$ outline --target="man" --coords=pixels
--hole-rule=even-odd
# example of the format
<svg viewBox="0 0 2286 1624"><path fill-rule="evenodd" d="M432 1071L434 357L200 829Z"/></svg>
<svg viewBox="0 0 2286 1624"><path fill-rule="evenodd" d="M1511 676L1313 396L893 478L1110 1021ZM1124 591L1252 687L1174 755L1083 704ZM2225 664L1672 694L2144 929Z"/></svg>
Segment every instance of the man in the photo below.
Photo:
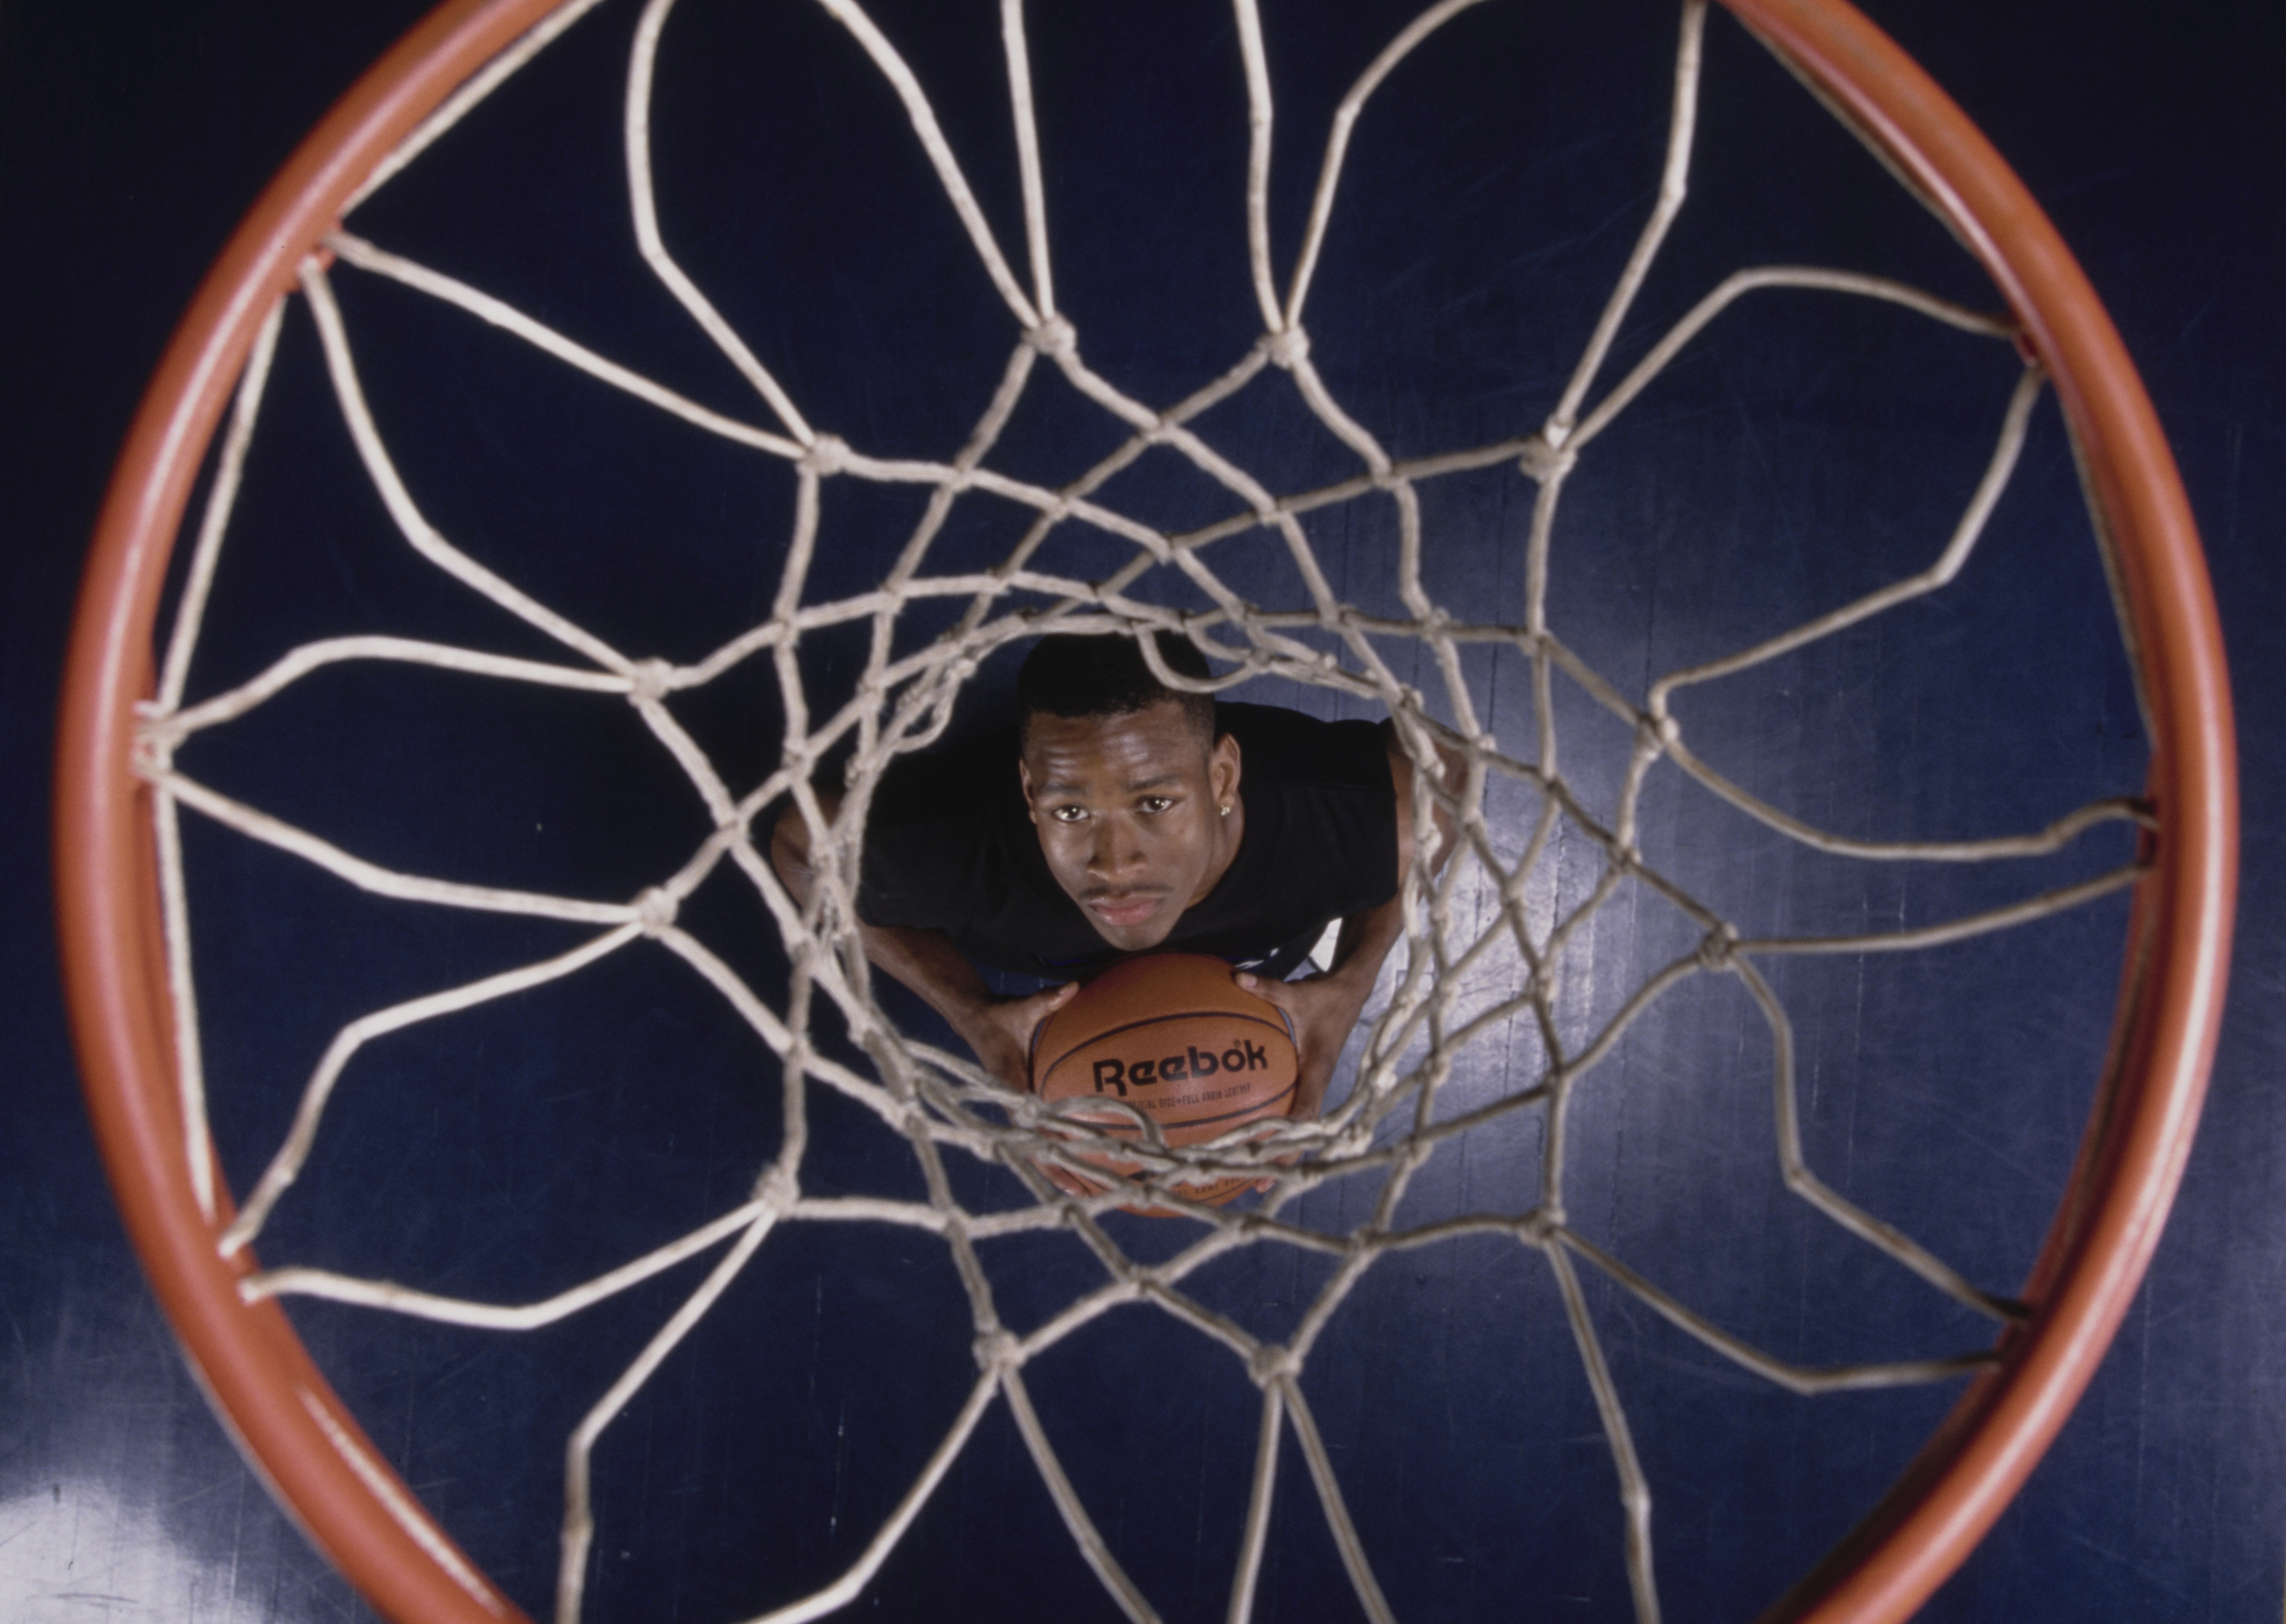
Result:
<svg viewBox="0 0 2286 1624"><path fill-rule="evenodd" d="M1018 676L1019 724L958 748L898 761L877 788L866 830L858 908L868 958L939 1010L993 1076L1023 1089L1033 1029L1092 973L1126 955L1155 950L1212 953L1233 962L1239 983L1287 1012L1297 1034L1301 1065L1295 1117L1316 1116L1340 1052L1402 927L1398 891L1412 857L1411 765L1388 723L1326 722L1276 707L1217 702L1163 687L1129 637L1052 635L1035 645ZM807 903L810 877L807 824L791 806L773 831L772 862L795 897ZM1029 996L1000 997L987 984L976 963L1063 982ZM1167 669L1204 680L1210 669L1193 643L1163 632L1155 645ZM1333 919L1343 922L1330 968L1286 981ZM1459 758L1447 757L1444 777L1454 783Z"/></svg>

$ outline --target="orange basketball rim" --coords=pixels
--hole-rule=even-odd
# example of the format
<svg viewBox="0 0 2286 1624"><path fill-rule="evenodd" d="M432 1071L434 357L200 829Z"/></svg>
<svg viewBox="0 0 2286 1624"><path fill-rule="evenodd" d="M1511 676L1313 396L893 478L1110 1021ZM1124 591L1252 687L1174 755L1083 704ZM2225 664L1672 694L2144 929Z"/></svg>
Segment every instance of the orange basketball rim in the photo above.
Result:
<svg viewBox="0 0 2286 1624"><path fill-rule="evenodd" d="M2038 1460L2091 1376L2143 1274L2180 1179L2201 1104L2223 1003L2235 886L2236 816L2232 715L2219 627L2192 518L2159 423L2111 322L2054 229L1990 144L1926 74L1843 0L1723 0L1935 209L1995 280L2055 387L2117 563L2153 734L2148 793L2157 816L2132 912L2124 982L2102 1081L2072 1179L2022 1297L2034 1308L1878 1509L1770 1616L1817 1620L1904 1619L1962 1561ZM193 1365L254 1462L325 1551L385 1614L407 1620L497 1620L520 1615L434 1525L335 1397L274 1302L247 1305L236 1289L251 1259L222 1257L216 1238L229 1212L202 1213L184 1161L149 801L132 763L137 704L152 692L154 627L171 549L193 483L260 325L359 185L437 104L554 8L552 0L449 0L374 67L315 130L264 193L207 279L161 364L129 436L102 512L78 607L61 717L57 793L57 856L63 962L90 1105L128 1229Z"/></svg>

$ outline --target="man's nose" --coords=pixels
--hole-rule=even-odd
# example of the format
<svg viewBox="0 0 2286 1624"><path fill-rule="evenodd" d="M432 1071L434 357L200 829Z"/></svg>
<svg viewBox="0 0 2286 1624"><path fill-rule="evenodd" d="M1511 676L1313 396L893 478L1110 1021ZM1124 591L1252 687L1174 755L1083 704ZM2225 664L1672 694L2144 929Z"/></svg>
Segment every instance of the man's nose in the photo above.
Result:
<svg viewBox="0 0 2286 1624"><path fill-rule="evenodd" d="M1125 826L1124 819L1107 818L1099 821L1090 851L1088 865L1089 872L1114 880L1140 870L1144 865L1144 852L1133 829Z"/></svg>

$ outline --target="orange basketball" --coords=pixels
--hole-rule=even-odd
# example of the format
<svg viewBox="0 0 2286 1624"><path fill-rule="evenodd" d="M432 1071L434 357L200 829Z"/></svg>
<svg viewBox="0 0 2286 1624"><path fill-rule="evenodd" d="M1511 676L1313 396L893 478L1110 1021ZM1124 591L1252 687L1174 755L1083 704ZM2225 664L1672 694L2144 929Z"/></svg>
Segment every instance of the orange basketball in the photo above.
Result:
<svg viewBox="0 0 2286 1624"><path fill-rule="evenodd" d="M1284 1013L1236 984L1228 963L1204 956L1165 952L1124 961L1099 974L1036 1029L1032 1048L1032 1087L1044 1100L1096 1099L1123 1101L1155 1121L1170 1147L1201 1144L1253 1121L1288 1115L1295 1101L1299 1058ZM1225 1203L1256 1180L1251 1174L1175 1186L1188 1200ZM1063 1167L1043 1163L1043 1171L1072 1194L1091 1194L1105 1188ZM1076 1114L1076 1118L1131 1139L1140 1132L1123 1113ZM1112 1171L1131 1173L1132 1164L1090 1156ZM1129 1210L1169 1216L1168 1209L1137 1207Z"/></svg>

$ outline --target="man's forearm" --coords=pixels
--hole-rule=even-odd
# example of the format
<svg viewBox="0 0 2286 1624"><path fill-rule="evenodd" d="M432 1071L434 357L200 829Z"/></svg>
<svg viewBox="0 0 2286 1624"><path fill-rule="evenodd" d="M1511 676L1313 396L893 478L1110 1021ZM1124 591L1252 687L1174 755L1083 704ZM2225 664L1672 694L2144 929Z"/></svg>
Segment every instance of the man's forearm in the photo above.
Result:
<svg viewBox="0 0 2286 1624"><path fill-rule="evenodd" d="M1402 898L1399 895L1374 908L1344 918L1327 978L1342 983L1354 990L1360 1007L1369 995L1389 951L1403 934Z"/></svg>
<svg viewBox="0 0 2286 1624"><path fill-rule="evenodd" d="M1276 982L1242 974L1240 981L1285 1011L1295 1025L1302 1061L1293 1116L1304 1121L1318 1115L1341 1053L1372 992L1386 954L1402 932L1402 903L1396 899L1344 919L1336 941L1333 966L1323 974L1292 982Z"/></svg>
<svg viewBox="0 0 2286 1624"><path fill-rule="evenodd" d="M860 929L869 961L897 980L937 1011L965 1037L978 1011L995 997L974 966L940 931L910 927L861 925Z"/></svg>
<svg viewBox="0 0 2286 1624"><path fill-rule="evenodd" d="M1068 1000L1076 989L1070 982L1018 997L999 997L945 935L934 930L861 926L870 961L906 985L939 1012L974 1052L985 1072L1003 1085L1021 1092L1029 1087L1030 1047L1037 1024Z"/></svg>

